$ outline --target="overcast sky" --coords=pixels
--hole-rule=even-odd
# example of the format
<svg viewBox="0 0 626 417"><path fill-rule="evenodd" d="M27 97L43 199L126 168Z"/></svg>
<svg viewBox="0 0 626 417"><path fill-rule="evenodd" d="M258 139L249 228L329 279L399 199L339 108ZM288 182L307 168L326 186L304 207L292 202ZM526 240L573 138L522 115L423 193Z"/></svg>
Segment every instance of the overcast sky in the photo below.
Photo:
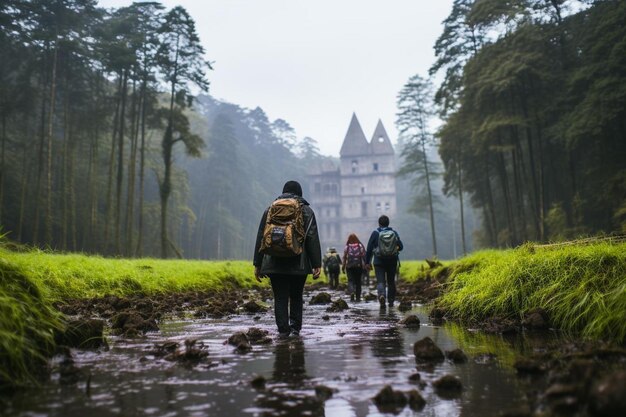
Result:
<svg viewBox="0 0 626 417"><path fill-rule="evenodd" d="M207 53L207 58L214 63L214 71L209 72L210 92L214 97L249 108L261 106L271 120L282 118L291 124L299 138L309 136L317 140L322 154L337 156L352 114L356 112L366 135L370 139L378 119L382 120L394 144L397 136L394 124L396 95L406 80L415 73L425 76L434 59L433 46L442 29L441 23L451 10L451 0L167 0L161 0L169 8L180 4L187 9L196 22L199 35ZM100 6L118 7L132 4L130 0L99 0Z"/></svg>

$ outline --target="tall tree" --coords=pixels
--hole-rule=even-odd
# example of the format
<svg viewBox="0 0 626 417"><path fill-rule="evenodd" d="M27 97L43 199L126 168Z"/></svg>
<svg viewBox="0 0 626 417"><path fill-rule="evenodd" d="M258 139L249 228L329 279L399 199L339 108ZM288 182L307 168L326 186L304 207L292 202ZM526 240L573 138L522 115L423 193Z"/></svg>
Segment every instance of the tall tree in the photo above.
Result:
<svg viewBox="0 0 626 417"><path fill-rule="evenodd" d="M190 134L185 124L186 118L181 110L192 104L193 97L190 90L191 85L194 84L203 91L208 91L208 82L204 71L211 66L204 58L204 49L201 44L195 28L195 22L184 8L177 6L166 14L161 28L162 38L159 56L160 66L170 90L170 99L165 131L162 142L162 154L164 166L163 176L160 182L161 218L161 257L166 258L168 254L168 248L171 244L168 237L167 228L167 206L169 197L171 193L171 174L173 159L173 151L175 144L179 142L183 143L188 154L193 155L199 155L199 149L202 141L198 136Z"/></svg>
<svg viewBox="0 0 626 417"><path fill-rule="evenodd" d="M396 122L400 136L406 144L402 154L404 161L399 173L400 176L410 176L415 177L414 186L421 188L422 182L425 189L431 228L432 245L433 255L437 257L437 245L435 228L434 205L431 182L435 173L432 169L432 164L428 157L428 150L434 143L434 138L429 129L429 121L433 115L432 106L432 87L430 82L418 75L413 75L407 82L400 91L397 98L397 106L398 110ZM423 196L417 195L416 203L423 201Z"/></svg>

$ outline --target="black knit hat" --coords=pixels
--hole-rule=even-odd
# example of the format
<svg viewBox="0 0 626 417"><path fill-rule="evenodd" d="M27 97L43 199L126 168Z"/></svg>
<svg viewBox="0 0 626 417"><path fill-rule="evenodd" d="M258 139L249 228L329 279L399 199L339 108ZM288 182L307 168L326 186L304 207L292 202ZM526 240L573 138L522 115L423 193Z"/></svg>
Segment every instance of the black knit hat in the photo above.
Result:
<svg viewBox="0 0 626 417"><path fill-rule="evenodd" d="M289 181L287 182L286 182L283 188L283 193L290 193L302 197L302 188L300 184L296 181Z"/></svg>

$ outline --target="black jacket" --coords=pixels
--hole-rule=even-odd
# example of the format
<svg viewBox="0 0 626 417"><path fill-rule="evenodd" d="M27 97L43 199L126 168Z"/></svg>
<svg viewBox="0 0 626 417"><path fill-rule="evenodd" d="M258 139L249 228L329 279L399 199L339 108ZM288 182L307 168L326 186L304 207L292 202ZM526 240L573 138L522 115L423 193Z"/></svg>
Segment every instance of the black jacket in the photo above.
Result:
<svg viewBox="0 0 626 417"><path fill-rule="evenodd" d="M373 265L382 265L392 263L396 263L398 259L398 255L390 259L382 259L376 256L375 255L375 250L378 246L379 231L388 230L393 230L398 238L398 247L399 251L402 251L403 245L398 233L390 227L380 227L373 231L370 237L367 245L366 256L366 264L369 264L372 260L373 256Z"/></svg>
<svg viewBox="0 0 626 417"><path fill-rule="evenodd" d="M306 200L294 194L281 194L277 199L292 198L298 199L302 206L305 231L308 227L308 232L305 238L304 246L304 250L302 254L294 257L274 257L259 253L267 216L268 208L263 213L259 226L256 240L253 263L255 267L261 267L261 274L266 274L307 275L312 273L312 268L321 268L321 246L315 216L313 211Z"/></svg>

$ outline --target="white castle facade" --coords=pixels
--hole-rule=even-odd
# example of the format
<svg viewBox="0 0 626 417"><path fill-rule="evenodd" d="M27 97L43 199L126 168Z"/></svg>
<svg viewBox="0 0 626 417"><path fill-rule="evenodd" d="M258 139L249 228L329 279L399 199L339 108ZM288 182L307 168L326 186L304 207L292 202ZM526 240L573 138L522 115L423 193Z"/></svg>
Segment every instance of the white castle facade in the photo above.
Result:
<svg viewBox="0 0 626 417"><path fill-rule="evenodd" d="M355 233L365 246L372 230L377 227L378 217L382 214L388 215L392 220L397 210L396 201L395 152L382 122L379 120L371 140L368 141L354 113L340 151L340 161L339 166L329 161L311 171L309 175L310 204L315 211L321 241L324 250L332 245L341 251L350 233Z"/></svg>

